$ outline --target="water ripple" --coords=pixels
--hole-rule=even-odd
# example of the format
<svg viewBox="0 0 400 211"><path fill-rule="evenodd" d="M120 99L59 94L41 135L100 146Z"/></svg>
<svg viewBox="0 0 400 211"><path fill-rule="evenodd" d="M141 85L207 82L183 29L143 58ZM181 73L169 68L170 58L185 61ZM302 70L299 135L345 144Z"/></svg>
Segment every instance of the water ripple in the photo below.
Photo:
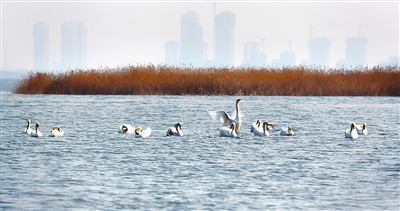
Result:
<svg viewBox="0 0 400 211"><path fill-rule="evenodd" d="M399 210L399 130L386 130L385 128L399 128L398 116L398 98L379 97L242 97L241 108L245 116L238 138L221 138L217 134L220 123L211 119L206 112L212 110L224 110L233 111L236 97L190 96L110 96L20 95L6 94L2 106L1 123L1 175L0 210L113 210L117 209L138 210L294 210ZM146 139L139 139L131 135L117 133L118 127L123 123L153 128L152 135ZM344 131L352 121L359 123L367 122L370 134L355 140L344 139ZM270 137L257 137L249 132L250 124L257 119L266 119L277 127L269 133ZM33 122L40 122L43 137L33 139L22 132L29 117ZM165 137L165 130L177 122L182 122L183 137ZM59 125L65 132L65 136L56 138L47 137L47 133L53 125ZM280 127L291 125L295 133L293 137L279 136Z"/></svg>

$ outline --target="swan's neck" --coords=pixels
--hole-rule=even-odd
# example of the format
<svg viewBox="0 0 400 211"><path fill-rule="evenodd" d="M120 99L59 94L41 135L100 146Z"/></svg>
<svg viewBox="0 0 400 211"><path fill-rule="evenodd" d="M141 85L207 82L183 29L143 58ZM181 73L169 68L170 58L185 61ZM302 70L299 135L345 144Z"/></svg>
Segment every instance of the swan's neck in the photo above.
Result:
<svg viewBox="0 0 400 211"><path fill-rule="evenodd" d="M30 122L28 122L27 129L27 131L30 127Z"/></svg>
<svg viewBox="0 0 400 211"><path fill-rule="evenodd" d="M264 123L263 128L263 132L265 133L267 129L267 124Z"/></svg>
<svg viewBox="0 0 400 211"><path fill-rule="evenodd" d="M239 102L237 102L236 105L236 119L240 120L239 107Z"/></svg>

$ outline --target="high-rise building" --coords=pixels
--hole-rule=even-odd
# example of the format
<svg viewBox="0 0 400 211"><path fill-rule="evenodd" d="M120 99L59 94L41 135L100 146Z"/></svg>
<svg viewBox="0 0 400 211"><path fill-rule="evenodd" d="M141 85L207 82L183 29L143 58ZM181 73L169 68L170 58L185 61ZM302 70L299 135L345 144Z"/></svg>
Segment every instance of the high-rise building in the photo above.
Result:
<svg viewBox="0 0 400 211"><path fill-rule="evenodd" d="M308 44L310 56L309 61L309 65L321 66L328 67L330 66L330 46L331 42L329 38L320 37L316 37L311 39L310 39Z"/></svg>
<svg viewBox="0 0 400 211"><path fill-rule="evenodd" d="M84 23L80 22L64 22L61 27L61 68L65 70L70 69L76 69L74 68L82 69L86 68L86 27Z"/></svg>
<svg viewBox="0 0 400 211"><path fill-rule="evenodd" d="M33 69L36 70L49 70L49 36L48 27L46 23L44 22L36 22L33 26Z"/></svg>
<svg viewBox="0 0 400 211"><path fill-rule="evenodd" d="M181 16L181 27L180 50L180 63L187 66L191 66L200 67L204 65L205 59L205 44L203 40L203 29L199 23L199 17L197 13L192 11Z"/></svg>
<svg viewBox="0 0 400 211"><path fill-rule="evenodd" d="M235 18L235 14L229 11L225 11L215 16L214 22L215 38L215 55L214 62L216 66L234 66L234 36Z"/></svg>
<svg viewBox="0 0 400 211"><path fill-rule="evenodd" d="M179 41L169 41L165 43L165 59L164 63L167 65L176 66L174 65L179 65Z"/></svg>
<svg viewBox="0 0 400 211"><path fill-rule="evenodd" d="M267 65L266 64L266 54L262 52L260 54L259 43L257 42L246 42L244 45L244 59L242 65L246 67L253 66L259 67Z"/></svg>
<svg viewBox="0 0 400 211"><path fill-rule="evenodd" d="M368 42L366 38L364 37L348 37L346 40L346 53L345 64L343 64L347 67L354 66L352 67L360 66L364 66L367 64L366 51L366 46Z"/></svg>

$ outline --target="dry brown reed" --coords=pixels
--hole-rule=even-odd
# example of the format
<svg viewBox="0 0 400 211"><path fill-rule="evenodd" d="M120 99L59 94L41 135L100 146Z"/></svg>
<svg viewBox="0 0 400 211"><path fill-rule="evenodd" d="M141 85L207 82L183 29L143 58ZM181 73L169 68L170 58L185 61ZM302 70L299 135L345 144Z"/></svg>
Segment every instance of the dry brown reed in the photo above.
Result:
<svg viewBox="0 0 400 211"><path fill-rule="evenodd" d="M20 80L13 93L20 94L81 94L132 95L280 95L303 96L400 96L400 71L398 66L386 67L360 68L351 70L339 69L325 69L300 66L284 68L183 68L164 66L156 66L149 64L110 69L109 68L86 70L73 70L62 73L53 73L31 72Z"/></svg>

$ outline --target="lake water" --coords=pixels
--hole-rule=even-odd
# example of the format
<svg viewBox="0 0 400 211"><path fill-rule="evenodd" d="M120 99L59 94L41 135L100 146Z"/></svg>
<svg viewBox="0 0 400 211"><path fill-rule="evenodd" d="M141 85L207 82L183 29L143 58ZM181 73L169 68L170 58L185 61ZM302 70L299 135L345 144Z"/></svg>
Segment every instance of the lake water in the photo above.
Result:
<svg viewBox="0 0 400 211"><path fill-rule="evenodd" d="M17 95L3 92L1 96L1 192L0 210L7 210L251 210L400 210L399 112L400 106L399 97L255 97L247 96L241 97L240 107L244 117L238 138L219 137L217 133L222 124L208 116L207 111L218 110L234 111L236 96L109 96L99 95L87 96L65 95ZM118 134L118 128L123 123L152 128L152 135L146 139L139 139L130 134ZM276 125L269 137L255 137L249 130L251 123L262 118ZM344 132L351 122L366 123L369 134L354 140L344 138ZM38 121L44 137L34 138L23 133L28 117L33 125ZM165 137L165 130L177 122L182 122L183 137ZM51 128L56 125L65 131L65 136L56 138L47 136ZM289 125L294 129L295 137L279 136L279 128Z"/></svg>

